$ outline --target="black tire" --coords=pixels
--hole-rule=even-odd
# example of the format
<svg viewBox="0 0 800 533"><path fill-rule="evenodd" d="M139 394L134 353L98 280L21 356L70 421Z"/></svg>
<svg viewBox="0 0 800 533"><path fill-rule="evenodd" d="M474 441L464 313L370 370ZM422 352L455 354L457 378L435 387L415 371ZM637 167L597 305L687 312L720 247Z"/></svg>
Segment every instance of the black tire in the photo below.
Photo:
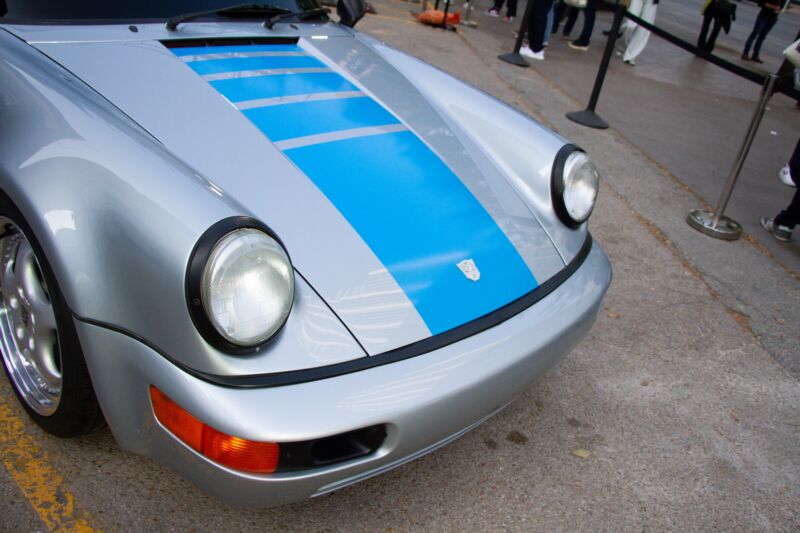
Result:
<svg viewBox="0 0 800 533"><path fill-rule="evenodd" d="M0 216L7 218L19 228L33 249L55 316L61 376L61 394L55 411L46 417L34 410L17 387L6 365L3 366L9 381L18 399L29 415L42 429L51 434L62 438L79 436L88 433L104 424L104 419L95 395L71 313L55 276L44 252L31 228L18 209L6 194L0 191ZM1 233L6 228L0 228Z"/></svg>

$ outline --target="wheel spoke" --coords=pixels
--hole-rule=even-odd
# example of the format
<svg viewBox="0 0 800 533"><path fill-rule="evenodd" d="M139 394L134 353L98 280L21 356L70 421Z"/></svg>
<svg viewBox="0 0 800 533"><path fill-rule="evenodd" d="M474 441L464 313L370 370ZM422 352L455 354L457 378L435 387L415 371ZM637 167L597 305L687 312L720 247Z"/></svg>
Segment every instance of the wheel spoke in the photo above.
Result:
<svg viewBox="0 0 800 533"><path fill-rule="evenodd" d="M31 302L31 308L33 315L34 327L37 332L42 331L52 331L56 329L57 325L51 302L43 301L37 299Z"/></svg>
<svg viewBox="0 0 800 533"><path fill-rule="evenodd" d="M49 305L49 300L41 278L39 272L39 268L33 251L28 241L24 241L20 246L17 258L17 264L15 270L15 274L22 288L25 299L32 306L42 306Z"/></svg>
<svg viewBox="0 0 800 533"><path fill-rule="evenodd" d="M20 244L17 250L16 255L13 275L17 290L22 289L21 295L27 297L26 282L30 275L30 270L35 260L33 255L33 251L27 240L23 240Z"/></svg>
<svg viewBox="0 0 800 533"><path fill-rule="evenodd" d="M53 344L54 340L51 334L47 335L43 334L35 336L35 348L30 352L30 361L35 367L39 375L47 384L50 389L60 389L61 374L56 364L55 358L55 353Z"/></svg>

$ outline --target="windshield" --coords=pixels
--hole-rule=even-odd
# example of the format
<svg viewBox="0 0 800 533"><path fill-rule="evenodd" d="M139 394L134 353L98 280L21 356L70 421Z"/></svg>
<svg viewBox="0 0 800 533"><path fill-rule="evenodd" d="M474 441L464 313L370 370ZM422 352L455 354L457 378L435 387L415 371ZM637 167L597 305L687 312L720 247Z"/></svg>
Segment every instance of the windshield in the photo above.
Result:
<svg viewBox="0 0 800 533"><path fill-rule="evenodd" d="M57 0L0 0L0 22L42 22L46 21L61 22L84 22L99 21L108 22L163 21L181 14L221 9L243 3L243 0ZM257 0L253 4L262 3L296 12L319 8L318 0L269 0L261 2ZM210 15L199 20L213 20L216 15ZM253 13L248 15L239 13L237 17L248 16L255 17Z"/></svg>

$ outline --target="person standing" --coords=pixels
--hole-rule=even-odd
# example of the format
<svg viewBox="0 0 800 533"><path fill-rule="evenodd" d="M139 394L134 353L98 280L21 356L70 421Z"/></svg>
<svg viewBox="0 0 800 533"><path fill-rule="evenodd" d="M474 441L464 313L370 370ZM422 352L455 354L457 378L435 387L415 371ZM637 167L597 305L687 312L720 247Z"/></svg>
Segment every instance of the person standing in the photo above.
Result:
<svg viewBox="0 0 800 533"><path fill-rule="evenodd" d="M584 15L584 24L583 29L578 39L569 41L567 43L569 47L578 50L584 51L588 50L592 33L594 27L597 7L599 0L588 0L585 8L581 10ZM568 34L567 26L565 26L564 33ZM571 30L571 26L568 19L569 30Z"/></svg>
<svg viewBox="0 0 800 533"><path fill-rule="evenodd" d="M623 39L626 46L623 55L623 62L629 65L635 65L635 60L644 49L651 33L631 20L626 18L623 27ZM631 4L628 8L628 12L636 16L649 23L654 23L658 6L659 0L631 0Z"/></svg>
<svg viewBox="0 0 800 533"><path fill-rule="evenodd" d="M530 0L532 4L529 10L529 13L527 29L529 46L521 46L519 53L524 56L533 59L540 60L544 60L544 40L548 16L554 0Z"/></svg>
<svg viewBox="0 0 800 533"><path fill-rule="evenodd" d="M791 238L794 227L800 222L800 188L796 188L792 199L790 203L786 208L773 218L761 217L761 225L772 234L775 239L782 242L788 242ZM800 184L800 138L789 162L789 173L796 187Z"/></svg>
<svg viewBox="0 0 800 533"><path fill-rule="evenodd" d="M701 11L703 15L703 21L700 34L697 43L697 47L708 52L712 52L714 48L716 39L722 27L727 34L730 30L731 22L735 21L736 5L727 0L708 0ZM707 38L709 28L713 20L714 25L710 37Z"/></svg>
<svg viewBox="0 0 800 533"><path fill-rule="evenodd" d="M759 63L763 63L759 56L762 43L777 21L781 8L781 0L762 0L761 8L755 21L753 29L747 40L741 57L745 60L750 60ZM749 56L751 46L753 46L753 54ZM755 46L752 45L755 39Z"/></svg>

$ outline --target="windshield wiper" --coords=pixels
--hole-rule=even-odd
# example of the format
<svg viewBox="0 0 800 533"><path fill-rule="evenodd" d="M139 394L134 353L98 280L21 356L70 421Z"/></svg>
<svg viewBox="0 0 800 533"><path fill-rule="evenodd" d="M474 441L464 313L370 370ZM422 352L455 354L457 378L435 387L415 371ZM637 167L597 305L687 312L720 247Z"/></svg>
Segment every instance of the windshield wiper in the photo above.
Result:
<svg viewBox="0 0 800 533"><path fill-rule="evenodd" d="M317 16L325 15L326 16L330 13L330 9L326 8L315 8L313 9L306 10L299 12L289 12L277 14L269 18L264 22L264 26L268 29L271 29L276 23L289 18L296 18L299 20L303 20Z"/></svg>
<svg viewBox="0 0 800 533"><path fill-rule="evenodd" d="M191 13L181 14L171 18L167 21L166 26L167 30L174 32L181 23L209 15L224 15L228 16L261 14L280 15L294 15L294 13L288 9L267 4L254 4L240 4L204 11Z"/></svg>

